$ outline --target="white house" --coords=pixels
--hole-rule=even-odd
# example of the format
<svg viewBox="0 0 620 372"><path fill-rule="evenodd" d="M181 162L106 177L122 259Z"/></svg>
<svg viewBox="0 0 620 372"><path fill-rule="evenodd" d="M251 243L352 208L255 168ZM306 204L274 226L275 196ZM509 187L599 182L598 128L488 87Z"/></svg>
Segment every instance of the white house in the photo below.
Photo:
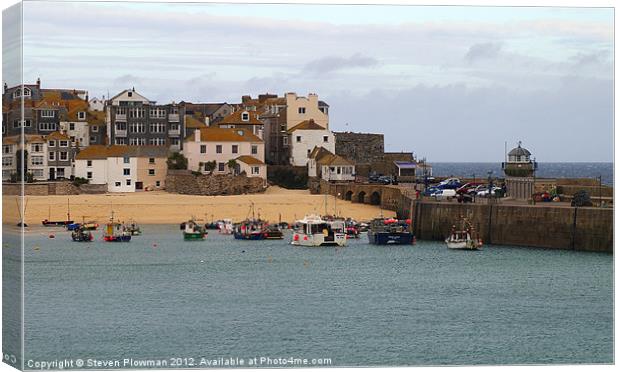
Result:
<svg viewBox="0 0 620 372"><path fill-rule="evenodd" d="M109 192L133 192L137 190L159 188L165 178L165 160L167 156L167 149L160 146L136 146L114 145L110 146L98 145L93 145L84 149L76 156L75 165L75 176L88 179L90 184L106 185Z"/></svg>
<svg viewBox="0 0 620 372"><path fill-rule="evenodd" d="M355 181L355 164L341 156L334 154L322 147L317 147L314 148L309 157L308 166L308 173L309 177L319 177L327 181Z"/></svg>
<svg viewBox="0 0 620 372"><path fill-rule="evenodd" d="M333 133L318 124L312 119L301 122L287 131L289 136L288 142L290 147L290 163L295 166L307 166L309 155L316 146L322 147L334 154L335 150L335 137Z"/></svg>
<svg viewBox="0 0 620 372"><path fill-rule="evenodd" d="M239 171L246 171L247 176L260 177L266 179L266 166L264 162L264 142L249 129L241 128L228 128L206 127L197 129L185 139L183 153L188 160L188 170L207 172L207 163L215 162L216 166L213 172L215 174L223 174L232 172L228 165L230 160L235 160Z"/></svg>

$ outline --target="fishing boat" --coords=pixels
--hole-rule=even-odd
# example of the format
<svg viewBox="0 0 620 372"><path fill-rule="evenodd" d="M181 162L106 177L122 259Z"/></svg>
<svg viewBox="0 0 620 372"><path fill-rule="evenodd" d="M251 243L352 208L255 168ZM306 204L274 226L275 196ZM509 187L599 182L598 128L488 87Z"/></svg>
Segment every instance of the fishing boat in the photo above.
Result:
<svg viewBox="0 0 620 372"><path fill-rule="evenodd" d="M347 239L356 239L360 237L360 230L359 226L357 222L351 219L347 219L345 222L345 229L347 237Z"/></svg>
<svg viewBox="0 0 620 372"><path fill-rule="evenodd" d="M346 245L346 235L344 232L344 223L341 221L324 221L321 217L314 215L309 215L296 222L296 228L294 231L291 244L302 246L342 246Z"/></svg>
<svg viewBox="0 0 620 372"><path fill-rule="evenodd" d="M89 242L93 241L94 238L92 233L88 230L81 228L76 228L78 229L74 229L71 233L72 240L76 242Z"/></svg>
<svg viewBox="0 0 620 372"><path fill-rule="evenodd" d="M79 229L91 231L97 230L99 226L99 224L93 221L85 222L84 221L81 223L73 223L69 224L66 226L67 230L72 231Z"/></svg>
<svg viewBox="0 0 620 372"><path fill-rule="evenodd" d="M283 238L284 236L279 224L272 224L267 226L265 233L266 235L265 239L272 240L284 239Z"/></svg>
<svg viewBox="0 0 620 372"><path fill-rule="evenodd" d="M133 236L138 236L142 234L141 230L139 226L134 220L130 220L125 226L126 230Z"/></svg>
<svg viewBox="0 0 620 372"><path fill-rule="evenodd" d="M114 215L112 212L109 222L105 226L103 233L104 233L103 237L104 241L109 242L129 242L131 239L131 233L127 230L123 224L114 221Z"/></svg>
<svg viewBox="0 0 620 372"><path fill-rule="evenodd" d="M456 226L453 225L449 236L445 240L446 244L449 249L470 250L478 250L482 249L482 241L479 237L475 229L467 219L463 218L461 222L461 227L457 230Z"/></svg>
<svg viewBox="0 0 620 372"><path fill-rule="evenodd" d="M391 218L375 218L370 223L368 231L368 239L371 244L382 245L393 244L397 245L408 244L412 244L414 238L413 233L409 231L409 223Z"/></svg>
<svg viewBox="0 0 620 372"><path fill-rule="evenodd" d="M198 223L192 218L186 222L181 225L183 232L183 238L187 241L204 240L208 234L205 230L204 226Z"/></svg>
<svg viewBox="0 0 620 372"><path fill-rule="evenodd" d="M267 238L267 223L259 219L247 219L234 225L233 234L235 239L244 240L262 240Z"/></svg>
<svg viewBox="0 0 620 372"><path fill-rule="evenodd" d="M63 221L64 220L51 220L51 206L48 207L48 218L43 220L42 223L45 226L67 226L74 223L74 221L70 219L69 199L67 199L67 219Z"/></svg>
<svg viewBox="0 0 620 372"><path fill-rule="evenodd" d="M229 235L233 234L234 225L231 219L224 219L218 222L218 229L220 234Z"/></svg>

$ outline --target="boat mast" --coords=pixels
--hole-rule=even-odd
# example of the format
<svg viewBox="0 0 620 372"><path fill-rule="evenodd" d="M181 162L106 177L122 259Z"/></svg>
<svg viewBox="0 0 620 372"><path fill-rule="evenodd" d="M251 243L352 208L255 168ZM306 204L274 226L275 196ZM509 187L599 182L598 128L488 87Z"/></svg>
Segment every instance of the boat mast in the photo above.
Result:
<svg viewBox="0 0 620 372"><path fill-rule="evenodd" d="M70 199L68 197L67 200L67 221L70 221L70 212L69 203Z"/></svg>

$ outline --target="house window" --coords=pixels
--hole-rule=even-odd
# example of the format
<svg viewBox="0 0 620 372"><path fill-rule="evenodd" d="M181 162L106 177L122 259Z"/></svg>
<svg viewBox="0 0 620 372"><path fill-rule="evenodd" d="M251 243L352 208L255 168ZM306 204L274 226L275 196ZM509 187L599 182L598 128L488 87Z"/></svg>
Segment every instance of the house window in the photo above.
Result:
<svg viewBox="0 0 620 372"><path fill-rule="evenodd" d="M123 131L127 129L127 123L125 122L116 122L115 125L115 130L118 131Z"/></svg>
<svg viewBox="0 0 620 372"><path fill-rule="evenodd" d="M258 153L258 149L257 145L252 145L251 150L251 154L256 155Z"/></svg>
<svg viewBox="0 0 620 372"><path fill-rule="evenodd" d="M150 176L154 176L155 174L155 169L149 169L148 173Z"/></svg>
<svg viewBox="0 0 620 372"><path fill-rule="evenodd" d="M39 129L42 131L55 131L57 127L57 124L55 123L51 123L41 122L43 123L39 123ZM26 120L25 127L30 127L30 121L28 120Z"/></svg>
<svg viewBox="0 0 620 372"><path fill-rule="evenodd" d="M54 140L50 140L48 146L50 147L54 147L56 146L56 142Z"/></svg>
<svg viewBox="0 0 620 372"><path fill-rule="evenodd" d="M32 152L34 153L38 153L43 151L43 144L37 143L32 145Z"/></svg>
<svg viewBox="0 0 620 372"><path fill-rule="evenodd" d="M323 136L323 142L327 143L328 141L329 143L329 137L327 136Z"/></svg>
<svg viewBox="0 0 620 372"><path fill-rule="evenodd" d="M123 175L125 176L129 176L130 174L130 169L128 168L124 168L123 171Z"/></svg>
<svg viewBox="0 0 620 372"><path fill-rule="evenodd" d="M85 120L86 118L86 112L78 112L78 119L81 120Z"/></svg>
<svg viewBox="0 0 620 372"><path fill-rule="evenodd" d="M31 164L34 166L39 165L43 165L43 156L32 156L31 159Z"/></svg>
<svg viewBox="0 0 620 372"><path fill-rule="evenodd" d="M132 93L130 90L128 93L128 97L132 97ZM119 185L120 187L120 184Z"/></svg>
<svg viewBox="0 0 620 372"><path fill-rule="evenodd" d="M257 166L255 166L251 168L251 174L259 174L259 167Z"/></svg>
<svg viewBox="0 0 620 372"><path fill-rule="evenodd" d="M69 123L69 130L73 131L74 129L75 131L75 123Z"/></svg>
<svg viewBox="0 0 620 372"><path fill-rule="evenodd" d="M121 185L121 182L115 182L115 186L118 187L122 186Z"/></svg>
<svg viewBox="0 0 620 372"><path fill-rule="evenodd" d="M149 139L149 145L161 146L166 144L166 139L162 138L153 138Z"/></svg>
<svg viewBox="0 0 620 372"><path fill-rule="evenodd" d="M62 147L68 147L68 141L64 140L60 140L59 142L59 146Z"/></svg>
<svg viewBox="0 0 620 372"><path fill-rule="evenodd" d="M145 145L146 143L146 139L144 138L131 138L129 139L130 145Z"/></svg>
<svg viewBox="0 0 620 372"><path fill-rule="evenodd" d="M61 161L65 161L68 160L68 152L60 152L60 159Z"/></svg>
<svg viewBox="0 0 620 372"><path fill-rule="evenodd" d="M283 145L286 146L288 145L288 137L286 136L282 138L283 142Z"/></svg>
<svg viewBox="0 0 620 372"><path fill-rule="evenodd" d="M125 145L126 143L126 138L115 138L115 144L118 145Z"/></svg>
<svg viewBox="0 0 620 372"><path fill-rule="evenodd" d="M42 169L32 169L33 176L37 178L41 178L44 177L44 170Z"/></svg>
<svg viewBox="0 0 620 372"><path fill-rule="evenodd" d="M232 145L232 152L233 154L237 154L238 152L238 145Z"/></svg>
<svg viewBox="0 0 620 372"><path fill-rule="evenodd" d="M3 148L3 153L6 154L12 153L12 146L10 145L4 145Z"/></svg>
<svg viewBox="0 0 620 372"><path fill-rule="evenodd" d="M54 161L55 159L55 152L49 152L48 158L50 161Z"/></svg>
<svg viewBox="0 0 620 372"><path fill-rule="evenodd" d="M13 94L13 98L18 98L22 96L22 89L19 88L15 90ZM23 95L24 97L29 96L31 96L31 92L29 88L24 87L23 91Z"/></svg>
<svg viewBox="0 0 620 372"><path fill-rule="evenodd" d="M243 112L242 115L242 121L249 121L249 113L245 112Z"/></svg>
<svg viewBox="0 0 620 372"><path fill-rule="evenodd" d="M52 110L42 110L41 113L41 117L52 118L54 117L54 111Z"/></svg>
<svg viewBox="0 0 620 372"><path fill-rule="evenodd" d="M307 154L308 158L311 152L311 150L309 149L307 149Z"/></svg>
<svg viewBox="0 0 620 372"><path fill-rule="evenodd" d="M298 113L301 114L305 114L306 112L306 108L304 107L299 107L298 109Z"/></svg>
<svg viewBox="0 0 620 372"><path fill-rule="evenodd" d="M222 152L222 145L216 145L216 153L221 154Z"/></svg>
<svg viewBox="0 0 620 372"><path fill-rule="evenodd" d="M126 155L123 159L123 161L125 164L129 164L130 162L130 158L127 156Z"/></svg>
<svg viewBox="0 0 620 372"><path fill-rule="evenodd" d="M171 138L170 142L172 146L178 146L180 143L180 139L178 138Z"/></svg>
<svg viewBox="0 0 620 372"><path fill-rule="evenodd" d="M129 186L131 185L131 179L126 179L126 185Z"/></svg>
<svg viewBox="0 0 620 372"><path fill-rule="evenodd" d="M222 172L225 171L225 164L223 163L218 163L218 171Z"/></svg>
<svg viewBox="0 0 620 372"><path fill-rule="evenodd" d="M166 131L166 125L163 123L151 123L149 128L151 133L165 133Z"/></svg>
<svg viewBox="0 0 620 372"><path fill-rule="evenodd" d="M65 176L65 169L63 168L56 168L56 176L59 178L64 178Z"/></svg>
<svg viewBox="0 0 620 372"><path fill-rule="evenodd" d="M87 179L91 179L93 178L92 173L93 172L87 172Z"/></svg>
<svg viewBox="0 0 620 372"><path fill-rule="evenodd" d="M301 138L303 137L300 136L296 136L296 142L299 143L301 142Z"/></svg>
<svg viewBox="0 0 620 372"><path fill-rule="evenodd" d="M87 160L87 167L92 167L92 160Z"/></svg>
<svg viewBox="0 0 620 372"><path fill-rule="evenodd" d="M2 165L5 166L12 166L13 163L12 158L13 157L3 157L2 161Z"/></svg>
<svg viewBox="0 0 620 372"><path fill-rule="evenodd" d="M149 164L155 164L155 158L149 158Z"/></svg>
<svg viewBox="0 0 620 372"><path fill-rule="evenodd" d="M95 125L96 126L92 126L92 131L94 132L98 132L99 127Z"/></svg>
<svg viewBox="0 0 620 372"><path fill-rule="evenodd" d="M160 181L156 181L156 187L160 187L161 182Z"/></svg>
<svg viewBox="0 0 620 372"><path fill-rule="evenodd" d="M93 144L97 142L97 138L95 136L91 136L90 139L90 144Z"/></svg>
<svg viewBox="0 0 620 372"><path fill-rule="evenodd" d="M132 133L145 133L146 131L146 127L144 123L131 123L129 126L129 131Z"/></svg>
<svg viewBox="0 0 620 372"><path fill-rule="evenodd" d="M200 148L200 153L205 154L207 151L207 146L205 145L201 145Z"/></svg>

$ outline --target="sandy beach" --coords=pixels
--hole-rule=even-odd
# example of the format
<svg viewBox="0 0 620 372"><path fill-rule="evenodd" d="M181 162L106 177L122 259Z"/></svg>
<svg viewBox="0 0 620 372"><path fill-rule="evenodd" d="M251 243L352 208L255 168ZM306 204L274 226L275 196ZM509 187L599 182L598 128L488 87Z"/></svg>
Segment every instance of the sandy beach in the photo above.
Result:
<svg viewBox="0 0 620 372"><path fill-rule="evenodd" d="M326 197L322 195L312 195L306 190L289 190L272 186L263 194L224 196L201 196L172 194L164 192L147 192L82 195L27 196L25 204L25 222L31 226L39 225L43 219L58 220L66 219L68 199L71 218L77 222L84 220L102 223L108 220L111 212L121 221L132 219L141 224L179 223L193 216L203 222L225 218L231 218L236 222L250 216L250 204L254 203L256 214L269 221L276 222L280 219L287 222L292 222L310 213L324 214ZM381 215L393 216L394 212L385 210L381 211L380 207L340 200L335 203L335 197L327 196L327 212L333 215L336 206L339 215L362 220L368 220ZM16 223L20 219L16 196L3 196L3 223Z"/></svg>

